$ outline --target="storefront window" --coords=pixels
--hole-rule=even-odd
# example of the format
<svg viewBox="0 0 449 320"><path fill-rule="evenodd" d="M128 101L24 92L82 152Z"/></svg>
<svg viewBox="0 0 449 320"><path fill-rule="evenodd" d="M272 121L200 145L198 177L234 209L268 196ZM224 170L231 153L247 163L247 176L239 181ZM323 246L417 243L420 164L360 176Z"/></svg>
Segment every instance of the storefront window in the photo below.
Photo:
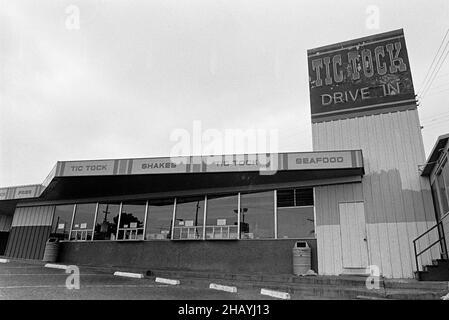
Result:
<svg viewBox="0 0 449 320"><path fill-rule="evenodd" d="M223 196L208 196L207 201L206 239L238 239L238 194L233 195Z"/></svg>
<svg viewBox="0 0 449 320"><path fill-rule="evenodd" d="M149 200L148 209L147 223L146 230L146 240L161 240L170 239L171 235L171 226L173 214L174 204L174 199L164 199L160 200Z"/></svg>
<svg viewBox="0 0 449 320"><path fill-rule="evenodd" d="M314 206L313 192L313 188L307 188L305 189L282 189L277 191L277 208L286 207Z"/></svg>
<svg viewBox="0 0 449 320"><path fill-rule="evenodd" d="M69 240L70 227L72 219L74 207L74 203L69 205L59 205L55 206L55 209L53 219L51 234L52 237L56 237L62 240Z"/></svg>
<svg viewBox="0 0 449 320"><path fill-rule="evenodd" d="M259 239L274 238L274 191L248 194L241 194L241 239Z"/></svg>
<svg viewBox="0 0 449 320"><path fill-rule="evenodd" d="M122 203L122 209L120 219L119 230L117 240L143 240L144 236L144 223L145 217L146 201L127 201Z"/></svg>
<svg viewBox="0 0 449 320"><path fill-rule="evenodd" d="M195 197L177 198L175 222L173 232L173 239L202 239L203 229L204 201L204 196L199 197Z"/></svg>
<svg viewBox="0 0 449 320"><path fill-rule="evenodd" d="M119 214L120 203L99 203L98 207L97 218L95 229L94 240L115 240L116 238L117 226Z"/></svg>
<svg viewBox="0 0 449 320"><path fill-rule="evenodd" d="M308 207L300 207L278 208L277 218L278 216L278 238L315 238L314 225L314 209L313 205Z"/></svg>
<svg viewBox="0 0 449 320"><path fill-rule="evenodd" d="M81 240L79 241L88 240L92 240L92 233L93 227L96 208L96 203L91 203L87 204L76 204L75 215L73 220L72 231L70 240Z"/></svg>

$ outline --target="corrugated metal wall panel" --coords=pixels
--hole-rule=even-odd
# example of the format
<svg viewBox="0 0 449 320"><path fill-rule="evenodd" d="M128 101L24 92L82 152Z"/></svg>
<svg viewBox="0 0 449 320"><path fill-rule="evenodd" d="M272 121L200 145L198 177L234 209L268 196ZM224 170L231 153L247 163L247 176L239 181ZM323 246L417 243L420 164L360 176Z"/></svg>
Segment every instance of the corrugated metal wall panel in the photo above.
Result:
<svg viewBox="0 0 449 320"><path fill-rule="evenodd" d="M13 227L10 232L7 247L5 252L5 256L14 258L27 259L42 259L46 241L50 234L51 226L24 226L20 227Z"/></svg>
<svg viewBox="0 0 449 320"><path fill-rule="evenodd" d="M13 216L0 215L0 232L7 232L10 230L12 222Z"/></svg>
<svg viewBox="0 0 449 320"><path fill-rule="evenodd" d="M379 265L384 275L388 277L412 277L414 268L413 239L435 223L429 182L418 175L418 165L425 162L424 152L417 110L406 111L321 123L312 124L314 151L320 151L340 149L362 149L366 174L362 181L362 188L349 188L345 186L317 187L316 194L317 230L321 222L339 224L336 208L329 208L335 205L335 191L337 198L359 198L363 195L366 213L368 242L371 263ZM341 267L341 257L336 255L329 257L326 253L319 263L319 271L328 274L338 274ZM326 244L331 242L335 253L342 244L334 231L329 234L321 231L318 235L318 248L325 251ZM432 252L423 255L421 263L428 263L439 254L436 247ZM431 235L421 242L422 247L436 239L436 235ZM320 203L327 203L323 207ZM320 215L326 216L320 219Z"/></svg>
<svg viewBox="0 0 449 320"><path fill-rule="evenodd" d="M42 259L46 241L50 234L52 221L54 210L54 206L37 206L33 207L22 207L16 208L12 222L12 226L5 254L10 257L26 259Z"/></svg>
<svg viewBox="0 0 449 320"><path fill-rule="evenodd" d="M13 227L24 226L48 226L52 224L52 219L54 210L54 206L36 206L34 207L20 207L16 208L12 224Z"/></svg>

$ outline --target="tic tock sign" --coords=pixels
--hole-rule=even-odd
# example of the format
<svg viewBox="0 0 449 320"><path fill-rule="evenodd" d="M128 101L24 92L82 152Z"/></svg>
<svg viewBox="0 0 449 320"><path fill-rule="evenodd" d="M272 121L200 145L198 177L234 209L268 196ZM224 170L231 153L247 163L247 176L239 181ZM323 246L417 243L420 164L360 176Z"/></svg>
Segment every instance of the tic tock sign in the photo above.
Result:
<svg viewBox="0 0 449 320"><path fill-rule="evenodd" d="M96 161L80 161L66 162L64 168L63 172L63 176L73 176L96 175L107 175L113 173L114 161L112 160L100 160Z"/></svg>
<svg viewBox="0 0 449 320"><path fill-rule="evenodd" d="M403 30L394 31L314 49L308 51L309 81L312 121L322 120L326 118L331 120L357 113L363 113L389 109L406 105L416 107L414 103L414 91Z"/></svg>

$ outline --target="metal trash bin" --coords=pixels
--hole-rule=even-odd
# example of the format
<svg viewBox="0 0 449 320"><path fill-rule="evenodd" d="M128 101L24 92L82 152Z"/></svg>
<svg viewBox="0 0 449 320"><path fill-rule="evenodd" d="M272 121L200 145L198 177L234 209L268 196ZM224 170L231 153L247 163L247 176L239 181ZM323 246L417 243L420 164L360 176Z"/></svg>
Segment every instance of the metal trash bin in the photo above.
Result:
<svg viewBox="0 0 449 320"><path fill-rule="evenodd" d="M48 262L56 262L57 260L59 251L60 243L58 238L49 238L46 243L44 253L43 261Z"/></svg>
<svg viewBox="0 0 449 320"><path fill-rule="evenodd" d="M296 275L303 275L307 273L311 268L311 249L306 241L297 241L294 246L292 252L293 250L293 273Z"/></svg>

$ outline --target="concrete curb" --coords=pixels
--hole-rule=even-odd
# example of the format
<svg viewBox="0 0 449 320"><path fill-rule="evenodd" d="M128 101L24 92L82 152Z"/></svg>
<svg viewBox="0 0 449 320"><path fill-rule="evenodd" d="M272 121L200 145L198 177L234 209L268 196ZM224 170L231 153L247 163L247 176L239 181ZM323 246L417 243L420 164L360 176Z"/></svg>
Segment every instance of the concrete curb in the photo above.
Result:
<svg viewBox="0 0 449 320"><path fill-rule="evenodd" d="M117 271L112 275L117 276L133 278L137 278L140 279L144 278L144 275L140 273L135 273L125 272Z"/></svg>
<svg viewBox="0 0 449 320"><path fill-rule="evenodd" d="M291 297L289 293L277 291L265 289L261 289L260 295L265 295L281 299L285 299L287 300L291 299Z"/></svg>
<svg viewBox="0 0 449 320"><path fill-rule="evenodd" d="M155 278L155 282L167 284L174 285L179 285L180 283L180 281L178 280L169 279L157 277Z"/></svg>
<svg viewBox="0 0 449 320"><path fill-rule="evenodd" d="M229 286L212 283L211 283L209 287L211 289L217 290L224 291L232 293L237 293L237 287L233 286Z"/></svg>

